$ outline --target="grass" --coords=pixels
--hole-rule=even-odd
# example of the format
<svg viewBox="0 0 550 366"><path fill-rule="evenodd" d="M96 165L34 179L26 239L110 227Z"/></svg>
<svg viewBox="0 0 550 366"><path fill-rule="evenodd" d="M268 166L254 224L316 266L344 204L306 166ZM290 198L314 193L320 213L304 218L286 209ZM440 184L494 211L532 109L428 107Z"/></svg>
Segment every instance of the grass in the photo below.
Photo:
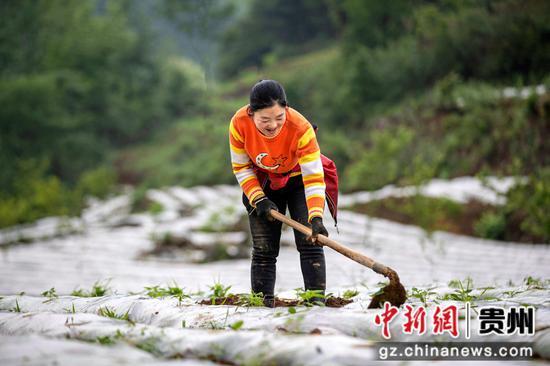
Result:
<svg viewBox="0 0 550 366"><path fill-rule="evenodd" d="M538 289L542 290L545 289L545 285L544 281L539 278L534 278L531 276L529 276L524 279L524 284L530 289Z"/></svg>
<svg viewBox="0 0 550 366"><path fill-rule="evenodd" d="M409 297L412 297L417 299L422 303L424 307L428 307L428 300L431 295L435 295L437 293L433 291L434 287L426 289L420 289L415 287L414 286L409 294Z"/></svg>
<svg viewBox="0 0 550 366"><path fill-rule="evenodd" d="M315 304L322 306L326 305L321 301L317 299L325 299L330 295L325 295L322 290L304 290L301 288L296 288L295 290L297 295L300 299L303 305L307 306L311 306Z"/></svg>
<svg viewBox="0 0 550 366"><path fill-rule="evenodd" d="M135 345L138 348L142 350L152 354L158 357L160 356L160 353L157 347L158 338L154 337L151 337Z"/></svg>
<svg viewBox="0 0 550 366"><path fill-rule="evenodd" d="M481 300L502 300L492 296L486 296L487 291L495 288L490 286L479 288L477 289L482 291L477 295L473 295L474 287L473 282L471 278L467 277L464 281L458 280L451 280L448 285L453 288L455 288L455 291L451 293L443 295L440 299L445 301L449 300L454 301L459 301L464 303L476 301Z"/></svg>
<svg viewBox="0 0 550 366"><path fill-rule="evenodd" d="M64 309L66 313L70 313L75 314L76 312L75 306L74 303L72 303L71 308L64 308Z"/></svg>
<svg viewBox="0 0 550 366"><path fill-rule="evenodd" d="M454 292L449 294L445 294L440 300L448 300L464 302L472 302L476 297L471 294L474 289L473 287L473 283L472 279L468 277L464 281L458 280L451 280L449 283L449 287L455 288Z"/></svg>
<svg viewBox="0 0 550 366"><path fill-rule="evenodd" d="M509 297L510 298L512 298L521 293L525 291L521 290L514 289L514 290L503 291L503 294Z"/></svg>
<svg viewBox="0 0 550 366"><path fill-rule="evenodd" d="M264 306L263 298L264 299L263 293L256 293L252 292L249 294L241 294L239 297L239 306L252 307L260 307Z"/></svg>
<svg viewBox="0 0 550 366"><path fill-rule="evenodd" d="M175 281L172 286L162 287L158 285L149 287L145 287L148 296L153 298L164 297L172 296L178 299L180 304L184 298L191 298L191 296L185 293L183 288L179 287Z"/></svg>
<svg viewBox="0 0 550 366"><path fill-rule="evenodd" d="M84 290L79 288L74 290L71 294L72 296L83 297L100 297L105 296L108 292L112 291L108 285L110 281L111 280L108 280L103 283L99 281L96 281L93 285L91 291L88 292Z"/></svg>
<svg viewBox="0 0 550 366"><path fill-rule="evenodd" d="M359 293L359 291L355 289L351 290L351 289L344 291L343 296L343 298L348 300L358 295Z"/></svg>
<svg viewBox="0 0 550 366"><path fill-rule="evenodd" d="M16 304L14 308L12 310L13 312L17 312L19 313L21 312L21 308L20 307L17 298L16 300Z"/></svg>
<svg viewBox="0 0 550 366"><path fill-rule="evenodd" d="M98 343L99 343L102 345L112 345L116 343L114 339L109 336L98 336L96 339Z"/></svg>
<svg viewBox="0 0 550 366"><path fill-rule="evenodd" d="M212 304L215 304L215 300L218 298L224 298L230 295L229 291L232 286L225 286L219 281L218 281L208 288L212 291L211 292L209 296L212 302Z"/></svg>
<svg viewBox="0 0 550 366"><path fill-rule="evenodd" d="M133 323L129 318L129 310L125 313L122 315L117 314L114 310L107 307L100 307L98 311L98 315L115 319L127 321L131 323Z"/></svg>
<svg viewBox="0 0 550 366"><path fill-rule="evenodd" d="M57 298L58 296L54 287L51 288L41 293L42 296L47 297L50 299Z"/></svg>

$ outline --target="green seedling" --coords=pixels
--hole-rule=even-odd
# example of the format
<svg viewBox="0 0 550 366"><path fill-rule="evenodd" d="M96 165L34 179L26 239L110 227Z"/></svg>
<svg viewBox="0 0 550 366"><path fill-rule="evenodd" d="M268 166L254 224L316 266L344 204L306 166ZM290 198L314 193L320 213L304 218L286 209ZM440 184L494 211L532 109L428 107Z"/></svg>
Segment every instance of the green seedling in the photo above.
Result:
<svg viewBox="0 0 550 366"><path fill-rule="evenodd" d="M228 294L229 289L233 286L224 286L221 282L217 282L213 284L215 285L210 286L210 290L212 291L211 296L218 297L226 297Z"/></svg>
<svg viewBox="0 0 550 366"><path fill-rule="evenodd" d="M42 296L47 297L50 299L57 298L58 296L54 287L52 287L52 288L41 293Z"/></svg>
<svg viewBox="0 0 550 366"><path fill-rule="evenodd" d="M534 278L530 276L529 276L524 279L524 281L525 285L530 289L540 289L540 290L544 289L544 285L543 281L539 278Z"/></svg>
<svg viewBox="0 0 550 366"><path fill-rule="evenodd" d="M211 291L211 293L209 296L212 302L212 304L215 304L215 300L218 298L225 298L229 296L230 295L229 291L232 286L225 286L221 283L218 281L213 284L213 285L209 287Z"/></svg>
<svg viewBox="0 0 550 366"><path fill-rule="evenodd" d="M244 323L244 321L243 320L239 320L230 325L230 328L234 330L239 330L242 326Z"/></svg>
<svg viewBox="0 0 550 366"><path fill-rule="evenodd" d="M316 299L324 299L330 295L325 295L322 290L304 290L300 288L296 288L295 290L297 295L301 300L302 305L310 306L314 304L321 305L319 306L324 306L324 303Z"/></svg>
<svg viewBox="0 0 550 366"><path fill-rule="evenodd" d="M256 293L252 292L249 294L241 294L239 298L239 306L254 307L259 307L264 306L263 298L263 293Z"/></svg>
<svg viewBox="0 0 550 366"><path fill-rule="evenodd" d="M97 281L94 283L90 292L86 292L85 290L78 288L80 289L75 289L71 294L72 296L85 297L100 297L104 296L110 291L110 287L108 287L110 280L109 280L104 283Z"/></svg>
<svg viewBox="0 0 550 366"><path fill-rule="evenodd" d="M464 283L459 280L453 280L449 282L449 287L452 287L456 289L454 293L446 294L440 300L448 300L466 302L472 302L475 298L471 293L473 290L473 280L469 277L465 279Z"/></svg>
<svg viewBox="0 0 550 366"><path fill-rule="evenodd" d="M71 296L82 297L89 297L87 293L82 289L76 289L72 291Z"/></svg>
<svg viewBox="0 0 550 366"><path fill-rule="evenodd" d="M156 356L160 356L160 353L157 346L158 340L158 338L154 337L150 337L136 345L136 347L142 350L152 354Z"/></svg>
<svg viewBox="0 0 550 366"><path fill-rule="evenodd" d="M501 299L494 296L487 296L485 295L488 290L492 290L496 288L495 287L489 286L480 288L477 289L482 291L481 292L479 295L475 296L476 298L476 300L496 300L500 301Z"/></svg>
<svg viewBox="0 0 550 366"><path fill-rule="evenodd" d="M431 295L435 295L436 293L432 291L434 287L426 289L421 289L414 287L413 287L410 294L408 295L411 297L417 298L426 308L427 306L428 299Z"/></svg>
<svg viewBox="0 0 550 366"><path fill-rule="evenodd" d="M73 302L71 308L64 308L64 309L66 313L70 313L75 314L76 312L75 307Z"/></svg>
<svg viewBox="0 0 550 366"><path fill-rule="evenodd" d="M99 336L95 339L97 339L97 342L103 345L112 345L116 342L109 336Z"/></svg>
<svg viewBox="0 0 550 366"><path fill-rule="evenodd" d="M174 284L165 288L158 286L145 287L145 290L147 290L147 295L153 298L164 297L171 296L177 298L180 304L184 298L191 298L191 296L185 293L183 289L178 286L175 281Z"/></svg>
<svg viewBox="0 0 550 366"><path fill-rule="evenodd" d="M512 298L521 293L525 291L514 289L513 290L503 291L503 294L509 297L510 298Z"/></svg>
<svg viewBox="0 0 550 366"><path fill-rule="evenodd" d="M18 303L18 301L16 298L16 304L14 308L12 310L13 312L17 312L20 313L21 311L21 309Z"/></svg>
<svg viewBox="0 0 550 366"><path fill-rule="evenodd" d="M348 299L348 300L358 295L359 293L359 291L355 289L351 290L352 289L347 289L349 290L344 291L343 296L344 299Z"/></svg>
<svg viewBox="0 0 550 366"><path fill-rule="evenodd" d="M121 320L128 321L130 322L129 315L129 310L124 314L123 315L119 315L113 310L107 307L102 308L101 306L98 311L98 315L102 316Z"/></svg>

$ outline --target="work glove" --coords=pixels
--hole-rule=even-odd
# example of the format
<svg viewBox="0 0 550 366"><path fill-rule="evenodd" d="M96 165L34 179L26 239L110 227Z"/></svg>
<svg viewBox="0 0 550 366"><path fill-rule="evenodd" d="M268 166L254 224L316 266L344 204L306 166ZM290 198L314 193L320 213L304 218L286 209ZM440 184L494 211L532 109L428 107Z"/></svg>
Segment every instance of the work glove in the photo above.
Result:
<svg viewBox="0 0 550 366"><path fill-rule="evenodd" d="M271 216L270 211L271 209L278 210L278 208L276 204L268 198L264 196L264 197L261 198L255 201L256 208L257 214L260 218L266 219L270 221L274 221L275 219Z"/></svg>
<svg viewBox="0 0 550 366"><path fill-rule="evenodd" d="M328 232L326 228L324 226L321 217L314 217L311 221L312 234L308 239L310 242L315 243L317 242L317 237L320 233L321 234L328 237Z"/></svg>

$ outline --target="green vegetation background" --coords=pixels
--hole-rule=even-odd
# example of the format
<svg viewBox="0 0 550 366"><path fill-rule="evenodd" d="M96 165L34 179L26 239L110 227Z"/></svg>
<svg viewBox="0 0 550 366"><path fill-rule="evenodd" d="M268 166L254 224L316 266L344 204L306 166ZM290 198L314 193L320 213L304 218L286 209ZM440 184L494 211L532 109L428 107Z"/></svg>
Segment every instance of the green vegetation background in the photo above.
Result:
<svg viewBox="0 0 550 366"><path fill-rule="evenodd" d="M388 184L418 184L433 177L448 178L466 175L495 175L527 177L526 181L508 194L507 205L487 211L476 225L479 235L508 240L511 226L531 241L550 242L550 176L548 147L550 102L549 92L507 97L503 92L505 87L550 86L550 2L532 0L439 0L428 1L326 0L220 1L166 0L160 1L112 0L60 1L11 0L0 3L4 20L0 26L0 227L29 222L48 215L75 215L81 210L88 195L106 197L124 183L140 187L235 183L230 167L227 140L227 124L235 110L246 103L249 89L261 77L282 81L291 103L318 126L322 151L337 162L343 191L376 189ZM430 209L416 205L411 210L431 215Z"/></svg>

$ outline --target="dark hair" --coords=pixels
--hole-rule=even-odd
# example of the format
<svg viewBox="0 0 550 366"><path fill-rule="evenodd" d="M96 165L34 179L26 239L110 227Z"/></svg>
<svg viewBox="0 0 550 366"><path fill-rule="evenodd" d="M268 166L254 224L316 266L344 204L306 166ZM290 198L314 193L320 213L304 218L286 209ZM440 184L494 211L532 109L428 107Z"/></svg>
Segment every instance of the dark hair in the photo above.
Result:
<svg viewBox="0 0 550 366"><path fill-rule="evenodd" d="M264 108L270 107L277 103L284 108L288 105L285 92L283 86L275 80L261 80L253 86L250 95L250 99L249 112L254 112Z"/></svg>

